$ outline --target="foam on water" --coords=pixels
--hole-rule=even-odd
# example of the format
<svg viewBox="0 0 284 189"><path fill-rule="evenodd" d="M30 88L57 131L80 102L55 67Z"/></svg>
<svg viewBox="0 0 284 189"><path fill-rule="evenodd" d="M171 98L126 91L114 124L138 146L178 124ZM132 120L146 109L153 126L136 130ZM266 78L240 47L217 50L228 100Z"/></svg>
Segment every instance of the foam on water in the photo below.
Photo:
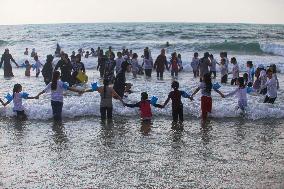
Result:
<svg viewBox="0 0 284 189"><path fill-rule="evenodd" d="M80 96L72 92L68 92L64 98L63 115L64 119L85 116L100 116L100 95L96 92L90 93L86 93ZM245 119L249 119L284 118L284 114L283 77L280 73L279 77L280 83L280 90L278 93L278 97L274 105L262 103L264 99L264 96L253 93L248 95L248 107L246 111ZM128 95L128 97L124 99L127 103L134 103L139 101L141 92L147 91L150 97L155 95L159 98L158 103L163 104L166 99L168 94L171 90L171 82L170 73L166 72L164 81L157 81L155 77L150 80L145 80L143 75L134 81L131 74L128 74L128 82L133 83L133 89L134 93ZM42 77L38 78L32 77L29 78L20 76L24 74L24 69L14 69L14 73L18 76L1 84L0 95L2 99L7 92L11 92L13 84L17 83L21 83L24 91L28 92L32 97L45 88ZM39 100L24 100L24 105L29 119L44 120L52 118L52 113L49 94L43 94ZM211 117L219 118L240 117L240 112L236 111L237 99L233 97L223 99L216 93L212 91L213 105L213 109ZM188 99L183 99L185 119L190 119L190 117L200 117L200 94L198 93L192 102ZM191 94L198 84L198 79L192 79L192 73L184 72L179 75L180 89ZM118 101L114 99L114 115L125 116L135 119L139 119L139 109L123 107L123 105ZM152 108L154 117L164 116L169 117L171 116L171 103L164 109ZM0 115L6 117L13 117L15 114L12 109L12 102L9 106L0 108ZM99 73L95 70L88 70L90 79L89 82L98 81ZM235 86L223 85L220 90L225 94L229 93L235 89ZM2 71L0 71L0 75L4 75Z"/></svg>

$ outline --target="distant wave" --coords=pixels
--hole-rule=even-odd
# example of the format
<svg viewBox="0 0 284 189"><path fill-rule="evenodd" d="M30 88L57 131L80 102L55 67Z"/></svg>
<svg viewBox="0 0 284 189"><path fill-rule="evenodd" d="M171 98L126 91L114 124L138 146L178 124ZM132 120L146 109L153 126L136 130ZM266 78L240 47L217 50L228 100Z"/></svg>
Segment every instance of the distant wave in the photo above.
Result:
<svg viewBox="0 0 284 189"><path fill-rule="evenodd" d="M205 44L205 48L207 48L211 50L220 50L220 51L224 50L228 51L245 52L257 53L259 54L263 53L263 50L261 48L260 44L257 42L246 43L244 42L225 42L227 41L220 43L215 43Z"/></svg>
<svg viewBox="0 0 284 189"><path fill-rule="evenodd" d="M1 40L0 41L0 46L7 45L9 43L7 41Z"/></svg>

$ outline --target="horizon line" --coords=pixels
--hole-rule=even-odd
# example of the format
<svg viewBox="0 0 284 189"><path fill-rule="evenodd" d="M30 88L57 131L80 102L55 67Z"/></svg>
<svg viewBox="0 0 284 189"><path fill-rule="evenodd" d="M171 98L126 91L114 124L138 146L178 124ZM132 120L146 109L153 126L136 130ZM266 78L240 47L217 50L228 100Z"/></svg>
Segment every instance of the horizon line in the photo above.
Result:
<svg viewBox="0 0 284 189"><path fill-rule="evenodd" d="M111 22L107 21L99 21L97 22L59 22L41 23L30 23L12 24L1 24L0 22L0 26L15 26L34 25L51 25L70 24L129 24L145 23L167 24L165 23L174 24L235 24L260 25L284 25L284 23L266 23L240 22L200 22L174 21L132 21L115 21Z"/></svg>

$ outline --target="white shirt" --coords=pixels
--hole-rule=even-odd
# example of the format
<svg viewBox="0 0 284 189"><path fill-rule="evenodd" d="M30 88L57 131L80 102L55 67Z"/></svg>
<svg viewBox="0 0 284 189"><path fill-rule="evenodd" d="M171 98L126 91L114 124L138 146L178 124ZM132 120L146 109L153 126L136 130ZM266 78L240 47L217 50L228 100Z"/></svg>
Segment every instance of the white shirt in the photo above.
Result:
<svg viewBox="0 0 284 189"><path fill-rule="evenodd" d="M41 64L42 63L38 60L35 62L36 70L37 73L40 72Z"/></svg>
<svg viewBox="0 0 284 189"><path fill-rule="evenodd" d="M275 78L273 77L267 81L265 85L267 88L267 96L270 98L276 98L277 96L277 82Z"/></svg>
<svg viewBox="0 0 284 189"><path fill-rule="evenodd" d="M57 82L57 87L55 91L51 90L51 84L53 83L49 83L44 90L46 92L52 91L51 92L51 100L54 101L63 102L63 93L65 90L63 86L63 82L59 80Z"/></svg>
<svg viewBox="0 0 284 189"><path fill-rule="evenodd" d="M210 69L210 71L216 71L216 67L217 61L214 59L212 59Z"/></svg>
<svg viewBox="0 0 284 189"><path fill-rule="evenodd" d="M239 77L239 67L237 63L235 64L234 65L232 71L232 79L235 79Z"/></svg>
<svg viewBox="0 0 284 189"><path fill-rule="evenodd" d="M14 97L13 100L14 106L13 110L16 111L23 111L24 109L23 105L22 104L22 97L21 93L14 93Z"/></svg>
<svg viewBox="0 0 284 189"><path fill-rule="evenodd" d="M265 70L261 70L260 75L260 88L262 89L266 87L265 85L267 81L266 71Z"/></svg>
<svg viewBox="0 0 284 189"><path fill-rule="evenodd" d="M120 71L122 62L125 61L124 58L120 57L122 58L118 58L115 60L116 64L116 72L119 72Z"/></svg>
<svg viewBox="0 0 284 189"><path fill-rule="evenodd" d="M227 97L236 95L238 99L238 101L242 101L243 103L243 101L247 102L247 90L246 86L245 88L239 88L239 87L232 92L224 96Z"/></svg>

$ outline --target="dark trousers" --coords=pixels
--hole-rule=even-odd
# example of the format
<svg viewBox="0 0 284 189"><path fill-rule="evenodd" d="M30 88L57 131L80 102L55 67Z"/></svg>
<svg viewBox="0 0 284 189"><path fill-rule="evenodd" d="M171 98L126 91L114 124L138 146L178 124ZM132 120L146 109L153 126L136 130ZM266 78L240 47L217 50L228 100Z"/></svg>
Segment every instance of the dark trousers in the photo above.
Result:
<svg viewBox="0 0 284 189"><path fill-rule="evenodd" d="M274 104L275 101L277 97L273 98L269 98L271 97L266 96L264 102L265 103L269 103Z"/></svg>
<svg viewBox="0 0 284 189"><path fill-rule="evenodd" d="M227 74L225 75L221 78L221 83L227 83L228 74L227 76Z"/></svg>
<svg viewBox="0 0 284 189"><path fill-rule="evenodd" d="M231 85L238 85L236 84L237 78L231 80Z"/></svg>
<svg viewBox="0 0 284 189"><path fill-rule="evenodd" d="M27 119L27 115L25 114L24 110L22 111L16 111L17 115L17 118L23 120Z"/></svg>
<svg viewBox="0 0 284 189"><path fill-rule="evenodd" d="M178 70L171 70L171 76L173 77L177 77L178 75Z"/></svg>
<svg viewBox="0 0 284 189"><path fill-rule="evenodd" d="M183 122L184 118L183 120L183 105L180 105L178 108L174 109L172 109L172 117L174 122L179 122L177 121Z"/></svg>
<svg viewBox="0 0 284 189"><path fill-rule="evenodd" d="M145 69L145 74L147 77L151 77L152 69Z"/></svg>
<svg viewBox="0 0 284 189"><path fill-rule="evenodd" d="M53 112L53 116L54 120L58 121L62 120L62 114L63 102L55 101L51 101L52 110Z"/></svg>
<svg viewBox="0 0 284 189"><path fill-rule="evenodd" d="M193 70L194 78L199 77L199 70Z"/></svg>
<svg viewBox="0 0 284 189"><path fill-rule="evenodd" d="M101 119L107 119L105 118L109 119L112 119L112 112L113 108L111 107L100 107Z"/></svg>
<svg viewBox="0 0 284 189"><path fill-rule="evenodd" d="M163 72L161 71L157 71L157 77L160 78L158 77L163 78Z"/></svg>

